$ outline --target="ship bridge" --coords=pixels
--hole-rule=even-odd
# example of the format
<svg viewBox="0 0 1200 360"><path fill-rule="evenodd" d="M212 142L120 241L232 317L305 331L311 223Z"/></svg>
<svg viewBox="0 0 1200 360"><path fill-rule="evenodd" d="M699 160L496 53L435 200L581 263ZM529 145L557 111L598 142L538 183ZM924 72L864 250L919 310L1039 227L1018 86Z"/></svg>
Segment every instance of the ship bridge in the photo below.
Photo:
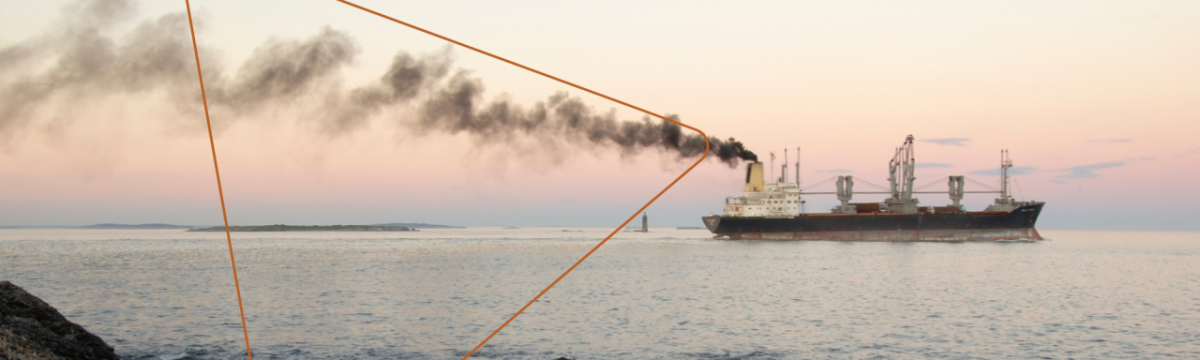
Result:
<svg viewBox="0 0 1200 360"><path fill-rule="evenodd" d="M799 184L786 181L786 164L783 169L784 175L779 181L772 183L765 183L763 173L763 164L756 162L747 164L747 180L742 196L726 197L724 214L728 216L757 217L794 217L803 212L803 201L800 196L801 192Z"/></svg>

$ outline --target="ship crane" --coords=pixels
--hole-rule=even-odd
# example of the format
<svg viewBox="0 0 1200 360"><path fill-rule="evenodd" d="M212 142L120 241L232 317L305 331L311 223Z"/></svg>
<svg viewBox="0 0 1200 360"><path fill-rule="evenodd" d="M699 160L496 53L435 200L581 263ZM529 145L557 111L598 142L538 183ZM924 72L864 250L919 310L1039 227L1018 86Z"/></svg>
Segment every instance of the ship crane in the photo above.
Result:
<svg viewBox="0 0 1200 360"><path fill-rule="evenodd" d="M917 211L918 200L912 198L913 192L913 183L915 179L915 156L913 146L914 137L910 133L902 145L896 149L895 155L889 164L889 180L891 191L891 197L885 202L889 210L894 212L913 213Z"/></svg>

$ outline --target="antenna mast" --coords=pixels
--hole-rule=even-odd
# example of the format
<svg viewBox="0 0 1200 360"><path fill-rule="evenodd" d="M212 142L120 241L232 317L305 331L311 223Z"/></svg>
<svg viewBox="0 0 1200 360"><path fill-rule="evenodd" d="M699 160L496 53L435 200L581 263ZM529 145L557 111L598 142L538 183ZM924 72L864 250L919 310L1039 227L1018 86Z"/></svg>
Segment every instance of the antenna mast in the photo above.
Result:
<svg viewBox="0 0 1200 360"><path fill-rule="evenodd" d="M780 179L780 183L786 183L787 181L786 177L787 173L788 158L787 149L786 147L784 150L784 162L782 166L782 173Z"/></svg>

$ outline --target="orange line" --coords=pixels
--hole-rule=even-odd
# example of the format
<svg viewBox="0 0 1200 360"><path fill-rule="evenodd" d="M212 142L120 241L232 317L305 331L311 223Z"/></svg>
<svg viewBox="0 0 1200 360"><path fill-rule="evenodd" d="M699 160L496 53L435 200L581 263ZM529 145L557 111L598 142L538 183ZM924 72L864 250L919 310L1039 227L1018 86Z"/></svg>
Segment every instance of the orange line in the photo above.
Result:
<svg viewBox="0 0 1200 360"><path fill-rule="evenodd" d="M710 149L710 145L706 134L698 129L630 104L545 73L449 38L352 3L344 0L336 0L348 5L438 38L532 72L603 98L615 102L644 113L700 133L706 143L706 150L700 159L674 180L605 238L530 301L473 349L461 359L467 359L479 349L541 297L616 234L619 230L625 226L698 165L705 160Z"/></svg>
<svg viewBox="0 0 1200 360"><path fill-rule="evenodd" d="M221 185L220 177L211 124L200 64L193 23L189 0L185 0L185 5L187 9L189 24L196 62L199 81L202 94L202 99L213 158L216 177L222 212L230 255L231 262L237 295L240 315L247 349L248 360L252 360L250 345L245 316L237 273L225 204L223 197L223 189Z"/></svg>

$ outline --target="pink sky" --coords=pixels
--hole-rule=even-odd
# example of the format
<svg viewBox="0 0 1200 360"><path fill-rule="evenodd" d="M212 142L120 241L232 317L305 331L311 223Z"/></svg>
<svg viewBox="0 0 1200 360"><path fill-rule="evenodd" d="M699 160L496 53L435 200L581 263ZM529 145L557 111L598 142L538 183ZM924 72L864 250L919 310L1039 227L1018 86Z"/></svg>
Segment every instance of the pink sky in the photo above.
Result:
<svg viewBox="0 0 1200 360"><path fill-rule="evenodd" d="M416 2L362 1L367 6L654 111L679 114L684 121L718 137L736 137L765 159L767 152L803 146L804 180L811 183L844 173L882 185L891 149L912 133L917 140L918 172L918 185L958 173L990 184L996 177L970 173L997 167L999 149L1008 148L1017 166L1029 169L1018 177L1022 197L1048 201L1040 228L1197 229L1200 144L1196 139L1200 109L1200 4L1185 2L1011 2L987 4L956 2L796 2L746 5L694 2L560 4L556 2ZM218 149L232 224L318 224L408 221L476 225L564 225L616 226L687 166L652 152L624 159L613 152L568 149L566 154L530 153L473 145L469 137L438 134L418 136L375 119L368 127L332 138L306 129L305 114L285 110L243 119L214 112ZM79 225L99 222L217 224L220 215L203 117L178 108L166 93L151 91L69 101L66 97L41 104L20 126L0 129L0 225ZM347 88L375 80L399 51L417 54L440 52L445 43L331 1L294 1L286 9L228 1L196 1L193 9L204 19L199 39L205 54L230 77L264 40L310 38L325 26L350 34L362 51L342 73ZM708 161L648 211L662 226L699 225L698 220L740 190L742 170ZM501 95L529 105L567 87L462 49L454 49L456 68L468 69L486 85L488 99ZM51 34L72 2L51 1L13 5L0 18L0 49ZM141 2L135 15L108 33L119 43L138 24L182 9L182 2ZM41 77L57 58L51 50L34 65L0 73L2 86ZM603 112L618 105L570 91ZM813 198L810 210L825 211L835 199ZM977 210L991 199L978 195L966 203ZM923 204L945 204L944 196L923 195ZM639 119L640 114L617 108L622 119Z"/></svg>

